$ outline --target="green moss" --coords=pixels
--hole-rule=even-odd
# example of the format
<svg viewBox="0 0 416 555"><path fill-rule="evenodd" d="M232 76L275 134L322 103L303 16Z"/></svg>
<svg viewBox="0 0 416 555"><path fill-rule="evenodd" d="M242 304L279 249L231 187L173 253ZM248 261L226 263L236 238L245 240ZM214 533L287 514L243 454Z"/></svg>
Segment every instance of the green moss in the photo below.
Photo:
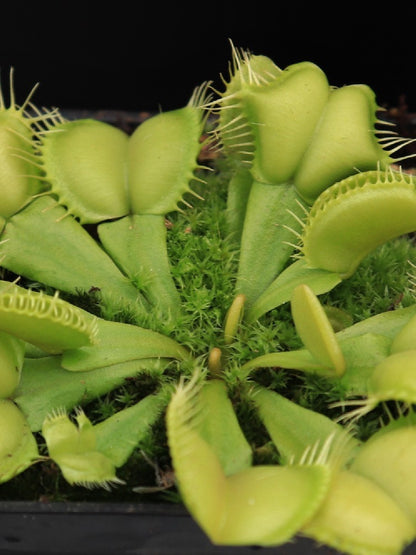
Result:
<svg viewBox="0 0 416 555"><path fill-rule="evenodd" d="M416 244L412 236L407 236L390 241L382 245L366 257L357 270L349 279L344 281L331 292L321 297L321 303L335 306L343 310L352 317L355 322L385 311L408 306L415 302L416 298L409 274L412 270L411 264L416 264Z"/></svg>

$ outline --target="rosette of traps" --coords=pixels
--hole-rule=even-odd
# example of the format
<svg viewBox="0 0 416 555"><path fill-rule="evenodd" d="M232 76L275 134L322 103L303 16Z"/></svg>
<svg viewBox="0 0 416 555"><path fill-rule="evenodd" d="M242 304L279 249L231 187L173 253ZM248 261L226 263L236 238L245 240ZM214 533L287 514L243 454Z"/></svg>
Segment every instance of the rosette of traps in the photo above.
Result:
<svg viewBox="0 0 416 555"><path fill-rule="evenodd" d="M0 96L0 252L2 272L0 291L0 420L4 433L0 448L0 482L17 481L22 473L53 461L65 485L144 493L137 461L148 451L163 454L174 475L175 492L213 543L223 545L280 545L301 534L350 554L396 555L415 539L414 435L416 306L414 302L416 251L408 236L416 231L416 178L400 166L405 157L394 157L406 144L380 116L374 93L367 85L331 86L324 72L313 63L301 61L282 70L268 57L233 48L230 75L221 93L205 81L182 108L148 116L131 134L101 120L64 118L59 110L38 109L32 102L33 90L21 107L16 104L11 71L10 106ZM406 246L398 262L391 273L404 291L397 304L376 311L359 305L352 315L339 305L354 278L363 266L381 281L369 258L401 238ZM376 463L386 452L383 470ZM406 475L406 488L396 477Z"/></svg>

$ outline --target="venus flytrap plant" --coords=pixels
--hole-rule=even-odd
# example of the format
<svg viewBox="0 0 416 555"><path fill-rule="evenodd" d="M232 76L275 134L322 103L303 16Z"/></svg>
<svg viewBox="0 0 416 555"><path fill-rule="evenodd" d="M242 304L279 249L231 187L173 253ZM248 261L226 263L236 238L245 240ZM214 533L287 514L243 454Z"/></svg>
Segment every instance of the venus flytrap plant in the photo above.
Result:
<svg viewBox="0 0 416 555"><path fill-rule="evenodd" d="M361 417L384 401L395 401L411 404L415 402L414 363L414 349L407 347L412 345L415 317L415 305L394 311L383 313L353 325L337 333L333 331L323 308L310 288L304 284L295 288L292 300L292 312L297 332L305 345L302 349L264 354L245 363L241 368L240 375L246 377L259 368L266 367L283 368L321 375L338 384L340 393L347 399L331 404L332 408L339 407L358 406L354 410L341 416L341 420ZM359 397L359 399L347 400L352 397Z"/></svg>
<svg viewBox="0 0 416 555"><path fill-rule="evenodd" d="M302 212L300 198L289 183L301 156L317 123L329 92L329 88L325 75L317 66L306 62L294 65L283 71L265 56L250 56L233 48L233 72L224 92L216 102L219 110L219 123L215 132L226 155L238 164L232 184L233 193L230 197L229 214L237 211L242 214L242 198L247 199L241 241L240 266L236 292L246 294L248 306L280 271L290 255L291 247L283 243L290 241L292 235L283 227L293 219L288 212L289 208L301 218ZM251 176L250 192L247 196L247 184L249 180L247 169ZM262 273L252 271L258 264L262 266ZM260 242L257 231L260 224L262 230ZM243 198L239 193L240 181ZM237 227L242 228L241 218Z"/></svg>
<svg viewBox="0 0 416 555"><path fill-rule="evenodd" d="M140 288L154 310L160 310L164 317L175 319L180 307L180 298L172 278L167 254L165 216L169 213L180 209L180 203L188 204L183 195L188 193L195 194L190 185L199 169L198 156L202 146L201 139L207 113L201 108L207 97L207 83L196 89L185 107L151 117L137 128L131 136L108 124L93 120L66 121L55 118L41 139L40 157L45 173L45 181L50 183L50 191L67 210L83 224L99 224L97 230L99 238L106 251L131 281Z"/></svg>
<svg viewBox="0 0 416 555"><path fill-rule="evenodd" d="M4 395L12 395L27 417L33 431L38 431L40 424L48 413L61 408L71 410L81 402L107 392L120 385L125 378L139 374L144 371L152 371L161 382L164 368L174 359L191 364L192 358L188 351L172 339L157 332L134 325L108 321L96 317L64 300L38 292L27 290L14 284L2 282L3 291L0 290L0 330L4 337L3 375ZM37 357L23 359L26 343L39 348Z"/></svg>
<svg viewBox="0 0 416 555"><path fill-rule="evenodd" d="M323 72L316 65L306 62L295 64L282 71L267 57L253 55L233 48L233 73L216 103L219 113L218 126L215 131L225 154L237 168L230 182L229 214L230 218L230 232L241 238L240 261L236 290L246 295L248 310L279 275L286 265L293 251L289 228L297 235L301 235L307 206L315 201L319 194L334 183L360 172L388 168L393 161L392 154L406 144L407 141L375 127L382 122L375 116L378 109L373 91L365 85L350 85L338 89L330 87ZM253 320L262 315L256 311L252 316Z"/></svg>
<svg viewBox="0 0 416 555"><path fill-rule="evenodd" d="M416 182L413 175L387 168L355 174L334 184L321 193L312 206L303 225L303 230L299 237L300 244L298 258L281 273L257 300L248 311L247 316L248 321L254 321L270 310L288 301L292 288L301 283L309 284L317 295L329 291L344 279L350 277L365 257L383 243L414 231L416 226Z"/></svg>
<svg viewBox="0 0 416 555"><path fill-rule="evenodd" d="M109 487L131 472L122 468L157 432L164 422L179 493L191 514L214 543L232 545L279 545L302 533L351 554L394 555L415 537L414 508L409 497L381 470L373 480L368 476L385 443L388 449L402 449L412 437L393 439L393 423L373 443L360 441L348 417L358 426L363 415L385 400L414 403L414 321L416 306L388 311L335 332L317 295L329 291L353 274L367 253L392 238L415 230L415 179L390 167L393 153L404 143L389 132L380 140L374 95L367 86L330 87L323 72L313 64L300 62L282 71L268 58L234 50L233 71L220 99L211 103L206 84L197 89L186 107L149 118L130 137L112 126L93 120L66 121L56 112L36 115L29 125L35 140L20 144L34 149L30 156L38 189L6 219L0 249L7 269L56 289L74 293L100 288L100 318L57 297L0 282L0 352L4 333L7 370L16 364L20 372L5 373L3 394L8 395L14 443L5 445L4 482L40 459L32 433L42 432L49 454L69 484ZM189 207L186 197L198 192L192 181L198 177L201 135L209 110L218 108L219 124L213 135L220 143L231 178L227 197L216 181L201 213ZM341 417L338 421L301 406L312 398L331 410L328 399L340 399ZM278 323L268 312L290 300L293 325L283 306ZM307 389L315 379L332 391L322 401L320 392ZM409 473L413 457L411 449L399 469ZM265 441L272 452L259 464ZM240 242L241 252L239 273L235 256ZM170 217L171 236L166 233L165 216ZM130 475L125 488L141 479ZM299 385L291 398L291 379ZM344 414L350 404L357 412ZM397 467L391 454L389 469ZM307 376L291 376L287 369Z"/></svg>
<svg viewBox="0 0 416 555"><path fill-rule="evenodd" d="M346 414L340 419L357 419L371 411L378 405L386 401L395 401L406 405L411 405L415 402L414 357L414 345L416 317L414 304L406 308L380 314L345 329L337 335L345 355L349 360L348 364L349 369L341 380L347 397L362 396L358 399L342 401L333 404L334 407L357 407Z"/></svg>
<svg viewBox="0 0 416 555"><path fill-rule="evenodd" d="M42 428L42 434L46 442L49 455L60 468L65 479L72 485L77 484L87 487L107 487L111 485L120 483L116 476L116 471L113 462L96 448L96 439L93 425L81 410L75 416L75 422L69 419L68 415L62 411L50 415L44 422Z"/></svg>
<svg viewBox="0 0 416 555"><path fill-rule="evenodd" d="M172 340L149 330L143 330L144 336L140 336L140 328L113 322L103 322L112 328L107 340L96 326L97 319L78 308L60 299L31 291L26 291L11 283L9 288L0 294L2 327L23 338L45 351L45 355L35 359L39 367L34 377L36 384L48 378L44 370L48 370L51 381L48 388L40 386L40 394L25 380L11 391L15 395L16 404L11 402L7 407L15 413L15 421L24 423L26 432L22 429L19 433L12 427L16 445L4 447L9 450L12 457L16 450L19 467L8 465L14 473L23 470L33 461L23 458L33 456L33 443L37 446L35 439L20 446L20 442L32 431L42 430L50 456L59 466L65 479L71 484L80 484L87 487L100 486L104 487L119 482L115 474L115 468L123 464L154 422L167 400L166 393L146 397L135 405L123 410L98 426L98 435L83 411L78 411L75 423L70 420L63 409L75 407L75 402L85 401L87 391L94 399L100 392L110 390L120 382L120 375L116 368L125 361L129 363L127 370L122 369L122 377L130 376L138 370L131 363L131 358L142 359L152 354L159 362L164 341L171 349L175 344ZM94 341L106 341L108 350L90 360L87 353L77 357L77 348ZM114 337L116 330L138 332L139 336L129 333L125 344L138 348L134 355L118 344ZM61 366L62 360L56 353L71 352L71 372ZM84 366L100 371L110 366L110 372L90 377ZM178 346L170 354L174 356L187 356L186 351ZM152 365L147 358L145 362L146 371ZM13 350L14 344L8 341L9 350ZM5 480L10 479L11 475L6 473ZM79 379L80 364L83 370ZM67 374L62 382L62 372ZM12 413L8 420L14 421ZM115 436L118 443L114 447ZM20 457L20 449L25 450ZM25 398L30 400L28 405Z"/></svg>
<svg viewBox="0 0 416 555"><path fill-rule="evenodd" d="M127 178L129 215L115 222L101 223L98 227L98 235L104 247L131 279L142 274L150 279L147 289L148 299L156 310L161 310L161 316L175 321L179 315L181 303L176 285L172 278L166 244L166 230L165 219L166 215L181 209L181 204L189 205L184 197L188 194L197 196L191 185L193 180L198 180L197 173L203 167L198 164L198 156L203 145L202 136L207 116L202 107L207 100L207 83L196 89L185 107L156 115L143 122L133 133L129 140L127 152Z"/></svg>
<svg viewBox="0 0 416 555"><path fill-rule="evenodd" d="M377 480L373 480L371 474L374 468L365 462L366 445L355 438L352 430L341 426L322 414L306 409L274 392L258 386L251 391L252 398L260 415L284 461L301 456L305 457L320 445L326 445L328 459L331 463L332 476L326 497L314 515L298 533L309 536L346 553L397 554L416 537L416 529L409 516L408 511L403 510L400 494L392 494L394 480L392 480L389 491L379 486ZM378 460L373 459L374 466L383 467L379 462L384 456L378 451ZM361 473L356 470L360 468L360 457L363 469ZM387 476L386 472L380 471L381 476ZM403 499L412 497L406 494ZM366 455L370 459L372 454Z"/></svg>
<svg viewBox="0 0 416 555"><path fill-rule="evenodd" d="M266 354L253 359L242 366L241 375L247 377L253 370L263 367L285 368L322 375L330 380L337 381L344 400L330 404L332 408L340 408L356 407L340 415L339 421L357 420L385 401L397 401L407 406L416 403L415 366L416 362L414 345L416 316L414 305L404 309L377 315L336 333L332 329L324 310L310 288L304 284L294 289L292 301L292 312L297 331L305 345L304 349Z"/></svg>
<svg viewBox="0 0 416 555"><path fill-rule="evenodd" d="M343 392L343 398L359 397L359 399L351 401L341 401L332 405L343 407L357 405L361 408L353 414L347 413L346 419L353 416L360 416L373 409L376 405L385 400L395 400L400 401L400 397L394 396L401 390L403 395L411 395L411 370L408 374L408 384L399 380L388 370L391 364L392 346L395 341L415 317L416 305L411 305L407 307L381 313L366 319L342 330L336 334L338 340L345 358L347 367L344 375L339 379ZM390 374L390 382L396 382L393 388L389 387L387 378ZM372 401L366 400L369 395Z"/></svg>
<svg viewBox="0 0 416 555"><path fill-rule="evenodd" d="M225 545L276 545L288 541L312 515L325 495L329 479L329 468L321 461L279 466L251 466L246 456L238 457L240 449L247 453L246 443L227 397L218 393L223 387L220 382L201 381L200 375L196 374L188 383L180 383L169 404L166 417L169 446L180 492L184 502L195 519L214 544ZM218 415L208 412L208 422L204 411L209 410L210 404L206 404L212 394L222 417L219 421ZM204 388L212 388L209 397L201 399L200 395ZM204 422L210 423L208 435ZM221 430L227 431L226 441Z"/></svg>
<svg viewBox="0 0 416 555"><path fill-rule="evenodd" d="M333 405L346 407L354 406L358 407L344 415L343 419L359 418L371 411L378 405L386 401L394 401L402 403L406 406L412 406L416 401L416 381L415 376L416 354L415 344L416 332L416 316L413 315L393 337L390 342L387 354L377 363L369 374L362 390L363 399L342 401Z"/></svg>
<svg viewBox="0 0 416 555"><path fill-rule="evenodd" d="M77 347L94 341L94 319L90 316L84 316L81 310L57 298L26 291L14 284L2 283L4 289L0 294L1 331L0 336L0 397L0 420L2 431L0 450L0 482L6 482L33 464L39 457L37 442L32 433L29 421L13 401L5 398L15 395L19 385L23 366L27 340L50 352L59 352L68 347Z"/></svg>
<svg viewBox="0 0 416 555"><path fill-rule="evenodd" d="M146 303L138 291L120 272L112 260L106 255L72 216L51 198L44 198L46 184L45 167L41 159L42 138L54 122L61 121L61 116L55 111L40 112L31 102L32 91L23 105L19 108L15 101L11 73L10 86L10 107L6 109L3 94L0 95L1 182L2 206L0 213L2 233L0 246L2 266L15 273L71 293L82 291L87 292L92 288L101 289L104 303L116 310L128 307L136 316L144 318ZM107 201L115 209L114 193ZM87 185L91 186L94 176Z"/></svg>
<svg viewBox="0 0 416 555"><path fill-rule="evenodd" d="M75 423L64 410L54 411L46 417L42 424L42 433L46 442L49 455L60 468L65 479L71 484L77 484L88 488L101 487L108 489L112 486L123 483L116 475L116 470L124 465L132 453L140 444L150 431L151 427L159 417L170 397L170 386L152 395L148 395L140 401L129 407L123 409L94 426L83 411L78 409L75 415Z"/></svg>
<svg viewBox="0 0 416 555"><path fill-rule="evenodd" d="M304 408L274 392L260 386L255 386L249 390L249 395L280 454L283 466L279 466L276 474L288 466L324 464L328 473L328 484L320 493L325 492L313 515L297 530L292 529L292 535L307 535L349 553L397 554L415 538L415 527L397 502L376 484L347 469L362 445L348 429L320 414ZM200 443L203 429L197 415L203 404L194 390L189 414L184 415L184 421L195 419L190 428L198 431L199 439L192 438L191 444L204 454L205 465L204 478L212 478L209 494L202 491L190 467L184 463L185 454L189 455L190 446L182 436L177 437L179 423L168 421L174 465L179 480L179 488L190 511L214 543L237 545L244 536L247 544L254 542L261 545L277 545L282 533L282 520L274 535L257 526L257 534L253 537L247 523L243 533L237 525L244 516L244 500L239 496L240 511L234 505L229 508L215 496L215 489L227 491L228 485L219 469L215 475L213 469L216 458L212 459L212 466L206 462L215 450L221 430L228 426L215 424L214 413L210 412L210 435L205 437L204 452ZM344 367L343 357L319 301L306 286L300 286L294 293L292 313L300 321L299 330L303 338L324 366ZM407 320L400 314L395 325L386 326L379 317L372 329L392 338L394 334L390 328L400 329ZM214 519L215 510L227 513L233 508L232 526L227 519L227 530L221 533L220 522ZM230 309L226 323L230 331L241 314L241 298ZM229 477L239 484L240 491L244 491L250 483L249 470ZM269 466L269 487L273 489L273 472ZM258 497L257 514L261 514L264 504ZM262 473L262 466L253 468L253 475ZM233 539L232 533L236 528L239 534ZM361 323L364 329L369 328L369 323ZM283 492L281 484L275 495ZM355 530L359 521L361 534ZM205 452L208 443L212 450Z"/></svg>
<svg viewBox="0 0 416 555"><path fill-rule="evenodd" d="M88 233L73 220L77 219L82 225L93 224L123 217L129 213L129 200L126 194L128 177L127 172L127 161L128 135L116 127L103 122L91 119L68 121L61 117L54 117L41 135L40 158L45 175L45 180L49 185L49 193L56 198L57 210L62 206L62 218L70 220L72 227L79 227L77 241L84 245L90 241L92 247L97 248L96 241L91 241ZM135 302L148 306L139 288L128 282L128 278L123 276L127 286L134 291ZM110 274L100 286L100 280L95 280L94 286L105 290L114 279ZM90 266L85 259L81 265L90 272ZM107 258L101 249L97 249L103 259ZM66 241L67 248L71 252L71 245ZM93 253L85 253L91 257L91 263ZM100 267L106 267L102 260ZM82 233L88 237L83 240Z"/></svg>

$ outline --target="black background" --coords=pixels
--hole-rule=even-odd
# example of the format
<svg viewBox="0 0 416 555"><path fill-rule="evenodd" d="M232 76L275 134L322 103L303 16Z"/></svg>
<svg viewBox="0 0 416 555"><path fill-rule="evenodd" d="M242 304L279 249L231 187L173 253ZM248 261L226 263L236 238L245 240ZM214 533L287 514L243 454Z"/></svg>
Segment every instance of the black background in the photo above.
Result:
<svg viewBox="0 0 416 555"><path fill-rule="evenodd" d="M185 105L194 87L209 79L222 91L221 74L228 78L228 65L231 57L230 38L236 46L271 57L280 68L304 60L315 62L325 71L331 84L335 86L364 82L372 87L380 105L395 106L404 94L410 111L416 110L415 59L414 27L416 14L414 4L392 3L384 8L374 3L335 2L325 5L308 2L252 2L248 4L206 1L201 3L118 2L104 3L40 2L2 5L0 33L0 65L3 90L7 91L9 67L14 67L17 102L21 103L35 83L40 82L33 101L39 106L92 110L158 111L178 108Z"/></svg>

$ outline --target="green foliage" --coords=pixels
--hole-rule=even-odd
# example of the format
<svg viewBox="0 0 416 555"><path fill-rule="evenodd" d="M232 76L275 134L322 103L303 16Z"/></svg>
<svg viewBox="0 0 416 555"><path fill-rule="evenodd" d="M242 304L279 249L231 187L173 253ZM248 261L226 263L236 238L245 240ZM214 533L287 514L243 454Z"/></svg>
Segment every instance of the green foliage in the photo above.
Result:
<svg viewBox="0 0 416 555"><path fill-rule="evenodd" d="M20 126L22 142L0 126L0 141L26 152L27 160L13 161L0 151L0 163L10 172L28 167L34 171L28 179L11 175L18 189L17 198L0 182L11 208L2 214L0 317L2 334L0 396L4 414L0 499L83 500L85 487L101 487L89 494L88 500L181 500L214 543L236 545L278 545L301 533L352 553L385 553L378 533L391 530L388 554L398 552L414 535L414 502L386 473L380 471L377 485L367 476L386 446L405 445L408 430L400 425L416 401L414 333L416 329L415 177L389 166L402 138L377 137L375 95L366 85L331 88L319 67L305 62L281 70L268 58L233 49L233 71L221 97L211 102L207 83L195 90L186 108L149 118L129 137L109 125L91 120L65 122L57 110L33 119L13 104L8 110L0 101L0 115L16 131ZM199 165L210 135L220 143L207 167ZM358 517L366 523L359 538L352 533ZM409 474L415 458L410 450L403 469ZM350 505L352 513L344 519L333 517ZM79 172L74 171L73 157L83 154ZM373 503L378 504L376 520L371 520ZM386 415L398 426L384 425ZM287 504L275 501L283 494Z"/></svg>
<svg viewBox="0 0 416 555"><path fill-rule="evenodd" d="M226 199L227 168L221 158L214 165L215 171L205 173L206 187L199 186L204 191L204 200L196 199L193 206L182 213L168 214L167 243L172 265L172 274L180 292L183 308L181 325L172 329L168 322L153 323L162 331L170 334L181 344L192 349L194 356L207 358L208 347L224 346L221 334L226 312L233 298L238 252L228 240L225 215ZM404 237L386 243L367 256L354 274L330 292L320 297L322 304L339 307L357 322L384 311L412 305L414 297L406 270L408 261L416 261L416 247L411 238ZM255 460L276 461L276 449L270 446L269 438L240 382L238 369L251 358L274 351L285 351L300 348L301 343L292 320L289 305L284 305L271 311L260 320L250 324L242 323L236 340L228 347L229 361L224 374L239 421L254 451ZM302 406L333 417L340 413L328 407L343 396L343 386L311 374L295 373L282 369L263 368L256 371L255 381L294 400ZM96 422L100 422L124 407L131 406L156 388L158 380L154 375L143 372L138 376L124 380L123 385L85 405L86 413ZM82 490L75 493L54 472L58 485L55 492L44 486L44 479L37 487L32 481L29 488L25 483L30 482L26 474L37 474L46 463L42 463L1 487L0 496L4 499L13 498L36 499L45 494L49 499L82 499ZM142 449L153 459L168 466L170 462L162 416L147 437ZM141 455L139 450L125 468L130 484L152 484L154 473L147 463L136 464ZM89 311L102 315L102 308L95 292L65 295L65 299ZM379 427L380 409L357 422L357 436L363 438L368 437ZM118 486L111 495L98 491L89 493L97 499L106 498L116 499L135 498L127 488ZM165 376L175 383L183 369L172 363ZM131 322L127 312L114 314L113 319ZM123 470L119 477L126 479Z"/></svg>

